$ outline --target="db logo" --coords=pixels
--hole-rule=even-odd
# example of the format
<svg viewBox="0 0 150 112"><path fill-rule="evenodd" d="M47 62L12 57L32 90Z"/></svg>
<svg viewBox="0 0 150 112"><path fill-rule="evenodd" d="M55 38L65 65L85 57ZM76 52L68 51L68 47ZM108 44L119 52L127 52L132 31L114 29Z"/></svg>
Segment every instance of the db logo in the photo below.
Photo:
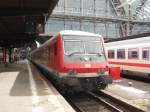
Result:
<svg viewBox="0 0 150 112"><path fill-rule="evenodd" d="M86 69L87 68L90 68L91 66L91 64L85 64Z"/></svg>

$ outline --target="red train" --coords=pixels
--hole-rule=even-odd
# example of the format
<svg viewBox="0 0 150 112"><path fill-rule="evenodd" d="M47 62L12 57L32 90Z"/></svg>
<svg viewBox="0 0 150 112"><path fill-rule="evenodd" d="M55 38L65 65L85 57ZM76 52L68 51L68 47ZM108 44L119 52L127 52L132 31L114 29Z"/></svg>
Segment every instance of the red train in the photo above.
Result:
<svg viewBox="0 0 150 112"><path fill-rule="evenodd" d="M60 87L64 89L65 88L69 89L70 88L74 90L81 91L86 89L87 90L92 90L103 89L110 83L112 83L112 80L110 76L109 78L107 62L104 49L104 45L102 36L100 35L87 32L66 30L60 32L31 53L31 59L35 64L44 69L50 73L49 75L55 82Z"/></svg>

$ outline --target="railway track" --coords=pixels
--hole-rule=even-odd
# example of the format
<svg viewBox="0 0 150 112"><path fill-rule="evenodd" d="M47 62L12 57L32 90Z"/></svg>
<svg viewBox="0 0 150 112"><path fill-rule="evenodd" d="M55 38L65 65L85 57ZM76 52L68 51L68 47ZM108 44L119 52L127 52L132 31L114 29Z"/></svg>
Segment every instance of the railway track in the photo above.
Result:
<svg viewBox="0 0 150 112"><path fill-rule="evenodd" d="M123 103L125 102L118 101L118 100L107 95L102 92L98 93L88 92L86 93L81 93L79 94L66 96L66 98L68 101L73 107L77 112L145 112L143 111L138 109L130 105Z"/></svg>
<svg viewBox="0 0 150 112"><path fill-rule="evenodd" d="M89 94L87 93L80 93L80 94L73 96L75 95L67 97L68 102L70 103L77 112L113 112L112 110L98 100Z"/></svg>
<svg viewBox="0 0 150 112"><path fill-rule="evenodd" d="M100 101L100 102L104 104L108 107L112 109L113 111L118 112L124 112L122 108L121 110L118 106L116 106L113 104L109 102L103 97L101 95L101 97L91 92L88 92L88 94L89 94Z"/></svg>

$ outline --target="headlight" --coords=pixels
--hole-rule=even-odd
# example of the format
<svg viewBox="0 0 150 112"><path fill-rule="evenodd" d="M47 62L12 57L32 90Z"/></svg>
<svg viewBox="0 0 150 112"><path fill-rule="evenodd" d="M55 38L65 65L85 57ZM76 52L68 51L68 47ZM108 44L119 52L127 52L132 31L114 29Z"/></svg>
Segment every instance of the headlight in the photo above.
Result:
<svg viewBox="0 0 150 112"><path fill-rule="evenodd" d="M91 59L87 56L84 56L84 61L89 61Z"/></svg>

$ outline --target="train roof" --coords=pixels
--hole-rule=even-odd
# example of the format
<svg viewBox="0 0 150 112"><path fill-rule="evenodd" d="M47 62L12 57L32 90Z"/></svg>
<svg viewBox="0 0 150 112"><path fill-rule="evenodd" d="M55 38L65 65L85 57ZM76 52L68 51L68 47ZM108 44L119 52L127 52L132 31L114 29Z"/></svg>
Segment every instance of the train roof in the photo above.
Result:
<svg viewBox="0 0 150 112"><path fill-rule="evenodd" d="M150 31L149 33L145 33L136 35L133 35L125 37L117 38L109 40L106 40L105 43L113 42L127 40L140 38L149 37L150 35Z"/></svg>
<svg viewBox="0 0 150 112"><path fill-rule="evenodd" d="M96 36L103 37L101 35L93 33L83 31L71 30L62 30L64 31L60 31L59 34L62 35L74 35L87 36L95 36L98 37Z"/></svg>
<svg viewBox="0 0 150 112"><path fill-rule="evenodd" d="M146 37L141 37L132 39L128 39L120 41L116 41L105 43L106 49L107 47L112 49L115 48L120 48L118 49L123 48L128 48L132 47L130 48L135 48L140 46L145 47L150 45L150 36L144 36Z"/></svg>
<svg viewBox="0 0 150 112"><path fill-rule="evenodd" d="M54 36L41 45L39 48L43 47L45 45L55 38L58 36L56 35L67 35L80 36L86 36L99 37L103 37L101 35L93 33L83 31L73 30L63 30L59 32ZM50 36L52 35L46 34L40 34L40 36ZM34 50L35 51L38 49Z"/></svg>

